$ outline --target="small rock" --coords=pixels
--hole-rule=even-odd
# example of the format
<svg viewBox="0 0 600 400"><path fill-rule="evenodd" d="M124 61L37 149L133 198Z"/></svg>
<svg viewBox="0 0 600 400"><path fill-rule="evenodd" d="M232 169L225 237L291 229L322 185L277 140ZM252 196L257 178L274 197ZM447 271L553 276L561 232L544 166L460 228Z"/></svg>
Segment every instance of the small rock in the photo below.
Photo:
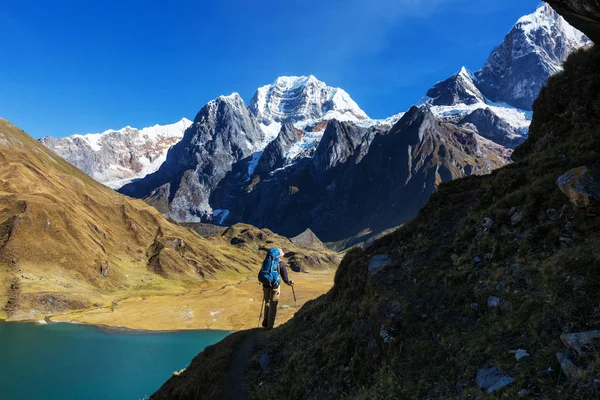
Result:
<svg viewBox="0 0 600 400"><path fill-rule="evenodd" d="M480 257L479 256L475 256L473 260L476 264L478 264L482 261Z"/></svg>
<svg viewBox="0 0 600 400"><path fill-rule="evenodd" d="M469 306L475 311L478 312L480 308L478 303L474 302Z"/></svg>
<svg viewBox="0 0 600 400"><path fill-rule="evenodd" d="M264 372L267 369L269 365L271 360L271 356L269 354L265 353L264 354L263 353L259 359L259 363L260 367Z"/></svg>
<svg viewBox="0 0 600 400"><path fill-rule="evenodd" d="M557 179L556 184L563 193L567 195L573 204L578 207L585 207L589 206L591 200L600 200L600 182L594 179L588 168L583 166L571 170L562 175Z"/></svg>
<svg viewBox="0 0 600 400"><path fill-rule="evenodd" d="M519 391L518 394L520 396L524 396L527 392L527 390L523 389Z"/></svg>
<svg viewBox="0 0 600 400"><path fill-rule="evenodd" d="M522 349L519 349L515 351L510 352L513 353L515 355L515 359L518 361L522 359L523 358L530 356L528 352L527 351Z"/></svg>
<svg viewBox="0 0 600 400"><path fill-rule="evenodd" d="M562 334L560 337L563 343L568 347L574 350L578 353L581 353L583 347L588 345L595 340L600 339L600 330L596 330L592 331L575 333Z"/></svg>
<svg viewBox="0 0 600 400"><path fill-rule="evenodd" d="M514 382L514 378L504 374L504 373L499 367L493 367L488 369L483 369L478 372L476 380L477 386L481 389L486 391L486 393L491 393L502 388L507 386Z"/></svg>
<svg viewBox="0 0 600 400"><path fill-rule="evenodd" d="M386 266L390 265L392 262L390 256L386 254L381 254L383 255L376 255L372 257L368 267L369 273L373 273Z"/></svg>
<svg viewBox="0 0 600 400"><path fill-rule="evenodd" d="M488 308L496 308L500 306L500 300L498 297L494 296L490 296L487 301Z"/></svg>
<svg viewBox="0 0 600 400"><path fill-rule="evenodd" d="M565 237L561 237L563 236L559 237L559 241L562 243L563 243L567 244L572 243L573 240L569 238Z"/></svg>
<svg viewBox="0 0 600 400"><path fill-rule="evenodd" d="M511 225L513 226L517 225L522 222L523 216L523 210L518 209L514 209L516 210L511 214Z"/></svg>
<svg viewBox="0 0 600 400"><path fill-rule="evenodd" d="M562 370L565 375L570 379L579 380L583 378L583 374L581 370L573 364L573 362L569 359L567 355L559 352L556 356L560 364Z"/></svg>
<svg viewBox="0 0 600 400"><path fill-rule="evenodd" d="M484 232L486 232L490 230L494 223L492 219L488 217L482 221L482 227Z"/></svg>

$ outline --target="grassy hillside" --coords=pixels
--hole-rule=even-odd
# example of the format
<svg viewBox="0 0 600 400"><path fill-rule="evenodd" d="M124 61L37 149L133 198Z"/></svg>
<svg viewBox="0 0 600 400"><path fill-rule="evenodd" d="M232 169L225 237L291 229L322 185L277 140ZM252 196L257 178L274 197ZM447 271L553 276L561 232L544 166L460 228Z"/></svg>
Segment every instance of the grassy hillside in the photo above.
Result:
<svg viewBox="0 0 600 400"><path fill-rule="evenodd" d="M332 269L337 261L335 255L321 249L299 248L283 237L248 226L237 226L220 235L204 238L192 230L170 222L145 202L123 196L96 182L49 150L6 120L0 121L0 317L15 320L37 319L49 314L71 310L96 308L111 304L114 300L134 295L173 294L187 293L190 287L205 281L235 281L257 269L264 254L262 247L281 246L306 270ZM231 240L238 235L240 240Z"/></svg>
<svg viewBox="0 0 600 400"><path fill-rule="evenodd" d="M249 399L307 399L340 398L358 399L551 398L596 399L600 390L600 346L588 348L579 353L569 350L559 337L564 333L600 329L600 205L593 201L587 207L577 208L556 185L557 178L572 168L586 166L596 178L600 167L600 50L595 48L570 56L563 73L551 79L535 104L530 139L515 152L516 163L484 176L475 176L443 184L413 221L364 250L354 249L347 254L336 274L334 289L303 307L286 325L272 331L258 333L248 366L246 386ZM219 379L199 379L209 364L227 371L230 348L249 333L244 331L199 355L185 372L167 382L154 398L194 399L202 393L218 393ZM490 395L478 387L477 375L490 367L497 367L515 381ZM557 352L564 352L578 370L567 378L557 359ZM516 361L515 353L523 349L530 355Z"/></svg>

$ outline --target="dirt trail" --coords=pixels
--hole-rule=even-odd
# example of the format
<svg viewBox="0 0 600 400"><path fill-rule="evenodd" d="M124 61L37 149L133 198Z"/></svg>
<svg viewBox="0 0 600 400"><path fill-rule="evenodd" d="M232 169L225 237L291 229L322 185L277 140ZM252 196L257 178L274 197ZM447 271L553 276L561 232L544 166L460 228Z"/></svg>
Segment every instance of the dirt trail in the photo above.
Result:
<svg viewBox="0 0 600 400"><path fill-rule="evenodd" d="M256 343L257 337L261 330L259 329L253 329L248 335L238 348L232 361L230 367L226 381L225 400L246 400L246 389L245 381L248 363L252 355L252 351Z"/></svg>

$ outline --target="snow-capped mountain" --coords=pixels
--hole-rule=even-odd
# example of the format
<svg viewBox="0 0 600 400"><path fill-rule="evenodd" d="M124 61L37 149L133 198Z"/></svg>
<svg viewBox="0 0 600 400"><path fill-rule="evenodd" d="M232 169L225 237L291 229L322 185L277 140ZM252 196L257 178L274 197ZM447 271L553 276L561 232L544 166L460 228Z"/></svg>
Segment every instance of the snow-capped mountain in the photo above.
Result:
<svg viewBox="0 0 600 400"><path fill-rule="evenodd" d="M123 187L120 192L143 199L178 221L209 221L225 224L239 221L248 222L294 236L309 227L328 240L340 240L345 235L356 236L364 230L373 234L410 219L441 182L467 175L486 173L509 162L512 149L525 139L531 119L531 102L516 107L517 101L525 101L514 92L499 90L503 87L528 87L532 96L551 74L559 70L561 60L571 51L586 44L587 40L544 5L534 13L520 19L480 71L474 73L463 68L456 74L432 87L418 106L383 120L371 120L343 89L331 87L314 77L280 77L272 84L259 88L247 106L238 94L221 96L204 106L179 142L170 149L165 161L156 172ZM499 57L508 47L511 51L507 59Z"/></svg>
<svg viewBox="0 0 600 400"><path fill-rule="evenodd" d="M495 48L481 70L475 73L478 87L485 96L492 101L505 103L521 109L530 110L542 87L550 76L562 71L562 65L570 53L579 48L590 45L591 41L582 33L570 25L555 11L549 5L544 3L532 14L520 18L501 44Z"/></svg>
<svg viewBox="0 0 600 400"><path fill-rule="evenodd" d="M350 122L328 121L324 134L312 158L303 158L286 168L279 168L266 175L256 174L251 183L241 184L235 177L246 172L245 161L233 166L232 172L216 187L211 196L212 203L227 211L226 224L241 220L288 234L295 234L309 227L326 241L337 241L352 238L346 245L364 240L372 235L407 221L420 209L441 182L469 175L487 173L509 162L511 151L480 136L468 125L460 126L433 115L429 107L413 107L388 131L378 131L376 127L364 128Z"/></svg>
<svg viewBox="0 0 600 400"><path fill-rule="evenodd" d="M170 149L164 162L156 172L122 187L119 192L135 197L143 198L162 212L179 221L198 222L214 214L209 202L210 193L238 161L249 158L254 153L265 147L264 135L255 118L239 95L235 93L229 96L221 96L207 103L196 116L193 123L186 131L182 140Z"/></svg>
<svg viewBox="0 0 600 400"><path fill-rule="evenodd" d="M283 122L291 122L297 125L301 124L306 125L324 120L336 119L344 121L350 121L369 120L368 116L356 103L347 92L340 88L331 87L311 75L309 76L285 76L277 78L272 84L260 87L251 99L249 107L260 123L267 136L274 138L278 133Z"/></svg>
<svg viewBox="0 0 600 400"><path fill-rule="evenodd" d="M459 104L463 104L470 105L480 103L485 103L484 97L475 84L471 73L464 67L459 72L446 80L438 83L431 88L426 94L429 99L428 103L437 106L453 106Z"/></svg>
<svg viewBox="0 0 600 400"><path fill-rule="evenodd" d="M480 135L512 149L525 140L532 115L530 110L541 88L550 76L562 71L562 64L571 52L591 44L588 38L571 26L547 4L542 4L534 13L520 18L507 35L502 43L494 49L481 70L472 73L464 67L456 74L432 87L421 102L433 106L432 111L435 115L464 123L471 123L478 131Z"/></svg>
<svg viewBox="0 0 600 400"><path fill-rule="evenodd" d="M117 130L108 130L102 133L69 136L61 138L47 137L41 138L40 142L99 182L116 189L133 180L141 178L156 171L165 160L169 148L181 140L186 129L193 123L189 120L184 118L174 124L166 125L157 125L141 129L127 127Z"/></svg>

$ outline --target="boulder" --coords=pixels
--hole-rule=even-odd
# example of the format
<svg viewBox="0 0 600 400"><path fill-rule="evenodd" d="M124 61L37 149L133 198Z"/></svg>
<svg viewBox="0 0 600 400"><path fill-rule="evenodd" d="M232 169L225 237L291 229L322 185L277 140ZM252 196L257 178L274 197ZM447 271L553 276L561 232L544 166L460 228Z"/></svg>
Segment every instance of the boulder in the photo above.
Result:
<svg viewBox="0 0 600 400"><path fill-rule="evenodd" d="M376 255L371 258L368 268L370 274L377 272L380 269L391 264L392 262L390 257L386 254L381 254L383 255Z"/></svg>
<svg viewBox="0 0 600 400"><path fill-rule="evenodd" d="M593 331L582 332L576 333L562 334L560 337L563 343L569 348L574 350L580 354L584 346L590 345L592 341L600 339L600 330L595 330Z"/></svg>
<svg viewBox="0 0 600 400"><path fill-rule="evenodd" d="M562 175L557 179L556 183L560 190L568 196L573 204L578 207L589 207L591 200L600 201L600 180L594 178L594 177L587 167L583 166L571 170Z"/></svg>
<svg viewBox="0 0 600 400"><path fill-rule="evenodd" d="M477 375L476 382L478 387L483 390L487 393L491 393L509 385L514 382L514 378L507 375L498 367L490 367L492 368L484 369L480 370Z"/></svg>
<svg viewBox="0 0 600 400"><path fill-rule="evenodd" d="M519 361L524 358L530 356L528 352L527 351L522 349L519 349L515 351L510 351L515 355L515 359L518 361Z"/></svg>
<svg viewBox="0 0 600 400"><path fill-rule="evenodd" d="M496 296L490 296L487 302L488 308L496 308L500 307L500 299Z"/></svg>

